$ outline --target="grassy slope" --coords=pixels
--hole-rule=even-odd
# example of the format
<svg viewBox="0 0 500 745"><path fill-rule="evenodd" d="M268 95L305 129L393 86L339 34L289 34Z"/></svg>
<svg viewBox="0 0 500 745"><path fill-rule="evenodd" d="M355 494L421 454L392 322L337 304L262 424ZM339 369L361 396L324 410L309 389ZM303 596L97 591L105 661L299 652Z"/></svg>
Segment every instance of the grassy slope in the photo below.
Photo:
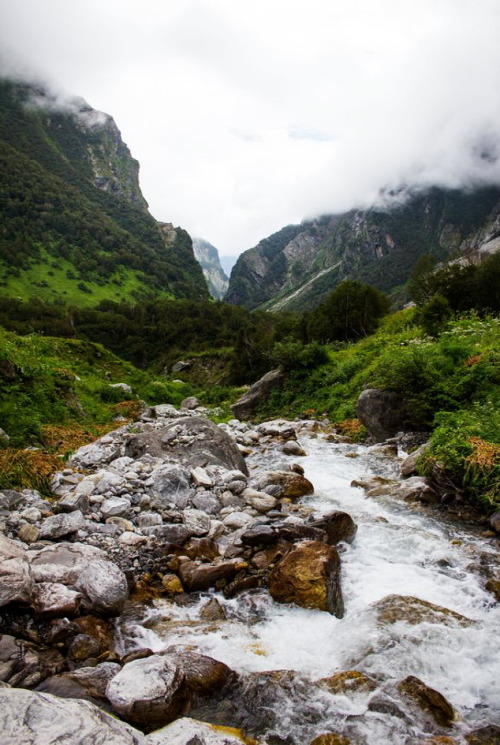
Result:
<svg viewBox="0 0 500 745"><path fill-rule="evenodd" d="M441 471L443 485L450 489L462 490L481 501L490 509L500 504L500 318L481 320L472 315L464 316L455 321L436 339L427 338L414 322L413 311L403 311L387 317L377 333L356 343L329 350L329 362L312 371L297 369L290 374L283 389L274 393L260 412L262 416L317 416L325 414L336 423L355 418L357 397L365 387L380 387L395 390L407 401L412 415L414 427L430 430L432 447L421 471L434 475Z"/></svg>

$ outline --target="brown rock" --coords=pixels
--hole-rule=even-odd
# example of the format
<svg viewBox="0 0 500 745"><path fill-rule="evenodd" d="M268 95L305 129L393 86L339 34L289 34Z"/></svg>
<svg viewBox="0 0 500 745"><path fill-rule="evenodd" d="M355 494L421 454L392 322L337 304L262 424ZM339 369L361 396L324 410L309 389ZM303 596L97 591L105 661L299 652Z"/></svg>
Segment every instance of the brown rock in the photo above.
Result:
<svg viewBox="0 0 500 745"><path fill-rule="evenodd" d="M284 378L284 373L278 369L269 372L256 382L250 388L236 403L231 406L232 411L235 417L241 420L249 418L254 414L260 403L266 399L270 391L282 385Z"/></svg>
<svg viewBox="0 0 500 745"><path fill-rule="evenodd" d="M312 483L301 474L294 471L270 471L259 475L256 488L262 490L269 486L275 486L279 487L279 493L276 495L281 498L298 499L303 496L314 493L314 487Z"/></svg>
<svg viewBox="0 0 500 745"><path fill-rule="evenodd" d="M33 543L37 541L40 535L40 530L34 525L28 523L24 523L20 528L18 534L18 538L25 543Z"/></svg>
<svg viewBox="0 0 500 745"><path fill-rule="evenodd" d="M189 591L205 590L215 585L222 580L227 581L233 579L237 572L241 569L247 566L245 562L237 561L225 561L215 564L199 564L195 562L188 561L181 564L179 570L180 577L185 588Z"/></svg>
<svg viewBox="0 0 500 745"><path fill-rule="evenodd" d="M184 592L182 584L180 580L177 575L173 574L165 574L162 579L162 584L168 594L171 595L179 594Z"/></svg>
<svg viewBox="0 0 500 745"><path fill-rule="evenodd" d="M434 689L428 686L418 678L414 676L408 676L398 684L399 691L405 696L409 698L421 709L432 716L439 726L450 727L455 718L455 712L453 708L443 695Z"/></svg>
<svg viewBox="0 0 500 745"><path fill-rule="evenodd" d="M500 727L493 725L489 725L473 731L466 736L467 743L470 745L500 745Z"/></svg>
<svg viewBox="0 0 500 745"><path fill-rule="evenodd" d="M211 621L226 620L226 613L224 609L221 605L217 598L213 597L203 606L200 612L200 616L203 620L207 621Z"/></svg>
<svg viewBox="0 0 500 745"><path fill-rule="evenodd" d="M379 685L376 681L363 673L356 670L350 670L337 673L327 678L324 678L317 682L326 686L330 692L336 695L341 694L345 695L350 693L359 692L371 692L377 689Z"/></svg>
<svg viewBox="0 0 500 745"><path fill-rule="evenodd" d="M102 650L99 640L95 637L85 634L78 634L71 642L68 652L68 657L75 661L81 661L92 658L97 658L100 654Z"/></svg>
<svg viewBox="0 0 500 745"><path fill-rule="evenodd" d="M328 537L328 543L335 545L341 541L353 543L357 530L357 525L349 514L341 511L334 511L323 516L319 519L314 521L311 525L325 531Z"/></svg>
<svg viewBox="0 0 500 745"><path fill-rule="evenodd" d="M294 603L300 607L313 608L329 612L338 617L342 617L344 612L340 581L340 558L335 548L326 544L314 541L301 544L288 553L271 572L269 576L269 592L275 601L283 603Z"/></svg>
<svg viewBox="0 0 500 745"><path fill-rule="evenodd" d="M315 738L310 743L310 745L350 745L351 741L350 739L344 736L337 733L327 733L319 736Z"/></svg>
<svg viewBox="0 0 500 745"><path fill-rule="evenodd" d="M412 596L402 596L394 594L385 597L370 606L377 612L379 623L386 626L402 619L412 625L417 625L423 622L438 623L448 626L456 626L467 627L473 624L472 620L456 612Z"/></svg>

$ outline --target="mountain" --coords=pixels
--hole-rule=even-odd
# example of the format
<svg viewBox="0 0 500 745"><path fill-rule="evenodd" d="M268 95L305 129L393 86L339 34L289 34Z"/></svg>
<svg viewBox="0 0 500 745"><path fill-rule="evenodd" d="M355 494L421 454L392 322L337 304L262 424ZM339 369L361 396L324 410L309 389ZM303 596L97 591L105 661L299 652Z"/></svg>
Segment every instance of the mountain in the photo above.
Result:
<svg viewBox="0 0 500 745"><path fill-rule="evenodd" d="M64 300L80 305L94 305L104 299L119 301L161 297L207 299L208 291L201 269L194 257L190 236L180 228L165 227L150 215L138 181L139 166L128 150L113 119L93 109L83 99L61 99L42 86L0 79L0 287L3 294L22 298L39 297L45 300Z"/></svg>
<svg viewBox="0 0 500 745"><path fill-rule="evenodd" d="M229 280L222 267L217 249L210 243L200 238L193 238L193 249L195 257L201 266L211 295L214 299L222 299L227 291Z"/></svg>
<svg viewBox="0 0 500 745"><path fill-rule="evenodd" d="M403 193L388 195L388 206L364 210L353 210L344 214L324 216L286 227L261 242L241 255L232 271L226 301L250 309L259 308L271 310L306 310L317 306L334 287L347 278L370 284L387 293L394 293L406 283L417 259L424 254L431 253L440 261L500 249L500 188L486 187L470 191L448 190L438 188L407 195Z"/></svg>

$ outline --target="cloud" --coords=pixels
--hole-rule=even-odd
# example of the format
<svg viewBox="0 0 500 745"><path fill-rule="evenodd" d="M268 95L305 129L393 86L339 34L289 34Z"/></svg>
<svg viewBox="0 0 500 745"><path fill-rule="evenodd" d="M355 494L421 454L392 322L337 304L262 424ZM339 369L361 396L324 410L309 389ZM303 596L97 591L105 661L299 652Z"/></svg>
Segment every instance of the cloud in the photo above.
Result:
<svg viewBox="0 0 500 745"><path fill-rule="evenodd" d="M382 190L409 184L420 189L432 184L460 187L500 182L500 47L500 17L497 0L352 0L348 4L339 0L209 0L144 0L140 5L129 0L44 0L43 5L35 0L0 0L2 20L0 43L8 52L10 68L45 77L57 88L81 95L95 107L112 115L141 167L141 185L155 217L178 224L205 238L227 254L238 253L289 222L298 222L306 216L373 204Z"/></svg>

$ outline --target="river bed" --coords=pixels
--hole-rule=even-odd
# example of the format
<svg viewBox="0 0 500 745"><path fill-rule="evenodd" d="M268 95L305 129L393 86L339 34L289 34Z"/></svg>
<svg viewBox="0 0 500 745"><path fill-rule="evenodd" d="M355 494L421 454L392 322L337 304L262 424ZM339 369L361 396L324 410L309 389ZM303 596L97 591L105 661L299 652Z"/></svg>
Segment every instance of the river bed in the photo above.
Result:
<svg viewBox="0 0 500 745"><path fill-rule="evenodd" d="M392 687L407 676L415 676L445 696L458 714L452 733L456 742L466 742L463 735L475 727L500 723L500 651L497 641L500 628L500 608L484 589L484 578L473 568L480 553L496 553L494 544L426 515L416 507L387 496L371 498L350 482L375 475L394 478L399 470L399 460L376 454L374 448L329 442L325 437L301 437L301 443L308 454L299 461L315 488L315 494L302 500L318 515L336 509L348 512L359 526L354 543L341 545L345 616L341 620L327 613L274 603L264 590L253 590L230 600L216 594L228 620L204 621L199 614L212 595L202 594L194 603L186 605L160 600L143 621L129 626L126 647L148 647L156 652L171 646L199 651L225 663L239 674L281 670L293 671L311 682L345 670L358 670L378 682L377 690L335 693L317 686L314 701L308 695L282 695L261 742L307 743L323 732L342 732L354 743L400 745L421 741L435 732L425 719L406 719L391 702ZM455 623L454 617L411 619L405 618L382 624L376 610L376 603L389 595L412 596L463 615L473 623ZM284 456L268 452L251 455L249 465L270 468Z"/></svg>

